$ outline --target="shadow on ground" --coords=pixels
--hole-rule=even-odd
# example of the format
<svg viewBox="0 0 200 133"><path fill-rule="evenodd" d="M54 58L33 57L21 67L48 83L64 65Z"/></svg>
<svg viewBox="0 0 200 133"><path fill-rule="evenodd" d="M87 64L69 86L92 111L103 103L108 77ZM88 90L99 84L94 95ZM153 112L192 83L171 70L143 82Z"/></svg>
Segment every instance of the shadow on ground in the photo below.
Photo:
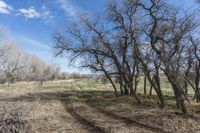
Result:
<svg viewBox="0 0 200 133"><path fill-rule="evenodd" d="M59 91L58 89L58 92L45 92L31 93L27 93L21 96L10 98L1 98L0 101L11 102L23 101L28 102L32 102L36 100L45 101L49 101L54 100L61 101L67 112L71 114L74 118L81 122L83 125L87 125L90 127L94 127L94 131L96 126L88 122L79 116L72 110L70 110L70 104L78 102L82 102L85 103L93 108L94 107L95 109L100 107L104 109L109 105L113 106L111 107L116 106L115 108L111 110L107 110L107 111L113 113L108 115L109 114L104 113L104 115L111 117L114 119L119 119L124 121L127 122L127 119L131 124L135 124L138 127L144 127L148 129L159 131L166 128L161 124L160 126L154 127L154 125L151 125L152 121L156 118L156 119L155 123L160 123L164 122L159 118L164 118L170 120L177 116L175 115L177 114L172 114L172 112L168 112L165 110L157 110L155 108L156 104L157 97L155 96L147 97L149 96L145 96L139 95L144 98L141 99L147 99L149 100L151 97L153 102L147 102L143 101L142 105L138 105L134 103L137 101L133 99L133 97L128 96L124 96L116 98L113 92L111 91L100 91L96 90L86 91L85 90L79 91L75 90L71 91ZM125 104L133 105L135 107L130 110L126 106L123 108L118 105L122 104L120 103ZM177 117L183 119L183 121L186 121L191 118L184 119L186 118ZM172 100L172 97L166 97L171 100ZM148 110L150 109L154 109L156 110L152 111ZM134 114L134 119L129 119L133 116ZM150 125L147 120L151 121ZM132 112L132 110L136 111L137 112ZM102 113L104 111L98 111ZM146 111L147 112L142 112L142 111ZM80 110L82 111L81 107ZM165 114L162 113L164 112ZM125 115L126 117L123 116Z"/></svg>
<svg viewBox="0 0 200 133"><path fill-rule="evenodd" d="M83 101L87 101L85 102L92 100L100 98L103 99L108 99L112 97L115 97L112 91L97 91L91 90L93 91L72 91L54 92L46 92L32 93L28 93L24 95L17 97L10 98L6 98L0 99L0 101L16 102L17 101L27 101L29 102L34 101L39 99L40 100L58 100L63 102L67 102L67 100L71 100L71 101L75 100L76 101L78 100Z"/></svg>

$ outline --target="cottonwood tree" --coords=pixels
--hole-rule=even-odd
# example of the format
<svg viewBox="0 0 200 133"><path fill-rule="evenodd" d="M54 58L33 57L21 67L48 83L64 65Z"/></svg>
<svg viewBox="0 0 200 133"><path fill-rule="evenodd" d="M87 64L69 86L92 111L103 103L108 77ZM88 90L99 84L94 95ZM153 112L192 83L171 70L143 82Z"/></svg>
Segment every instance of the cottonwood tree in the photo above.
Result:
<svg viewBox="0 0 200 133"><path fill-rule="evenodd" d="M164 0L125 0L118 2L112 1L107 7L107 14L103 18L99 17L96 19L85 16L80 17L80 22L69 26L66 37L61 34L55 34L54 38L56 43L55 46L55 50L57 55L65 54L70 52L72 56L72 60L78 58L83 58L83 67L88 67L97 72L99 72L105 75L112 85L114 89L116 96L118 96L118 87L117 83L119 84L121 94L132 94L139 104L141 100L136 92L139 72L143 73L150 84L157 94L161 109L165 107L165 101L162 90L162 86L160 82L160 73L164 74L171 85L173 91L175 96L177 107L181 109L183 113L188 113L185 101L189 102L186 87L182 84L188 82L187 79L190 74L190 68L186 67L186 65L182 68L182 64L188 64L190 56L186 56L186 52L189 45L194 47L194 55L196 53L195 58L192 58L193 65L197 74L195 80L195 90L198 98L199 93L199 68L199 46L194 39L188 39L190 36L195 37L195 30L199 27L195 16L193 13L183 12L172 5L170 5ZM117 82L113 80L113 76L117 78ZM187 78L184 78L183 74L185 71L185 75Z"/></svg>
<svg viewBox="0 0 200 133"><path fill-rule="evenodd" d="M140 12L139 7L139 5L133 1L124 1L124 3L122 7L116 5L118 4L114 3L111 3L110 6L111 12L114 12L115 16L114 14L113 20L116 24L117 26L118 32L123 31L125 31L126 34L128 39L127 40L131 50L133 58L131 59L135 60L135 66L137 66L140 62L141 66L142 64L143 70L149 81L155 90L161 103L161 107L164 107L165 104L163 96L161 91L156 85L156 83L153 79L152 81L151 74L152 68L150 67L149 62L149 60L151 64L151 58L149 58L149 52L145 48L151 49L151 47L145 46L149 43L146 44L147 41L145 41L141 40L142 33L143 29L142 30L142 25L137 25L139 24L143 24L141 18L139 17L141 19L137 19ZM135 84L137 84L136 81Z"/></svg>
<svg viewBox="0 0 200 133"><path fill-rule="evenodd" d="M194 56L193 62L189 62L188 63L189 67L188 69L192 67L192 63L193 63L193 68L192 70L193 76L192 80L193 78L193 85L190 81L190 84L194 90L195 91L195 95L194 97L198 103L199 101L200 103L200 47L199 40L194 40L192 36L190 36L190 40L192 44L193 48L193 53L192 53ZM187 76L186 74L185 76ZM188 80L189 82L189 79Z"/></svg>
<svg viewBox="0 0 200 133"><path fill-rule="evenodd" d="M99 20L93 21L86 17L81 17L81 22L83 26L82 30L79 30L78 25L71 26L68 33L72 39L67 40L62 36L58 34L54 36L57 43L55 47L57 51L57 56L68 51L69 51L73 54L73 58L78 57L87 58L86 62L84 66L87 66L93 69L93 70L100 71L105 74L105 75L111 83L117 96L117 91L116 86L112 78L113 75L118 75L119 79L120 86L123 87L125 94L129 94L129 92L135 97L138 103L141 102L135 91L133 87L133 82L134 72L133 68L135 63L127 60L132 58L132 54L127 54L131 51L127 50L132 46L127 42L128 37L125 37L124 34L114 33L117 31L113 31L114 27L110 30L103 27L107 26L99 22Z"/></svg>

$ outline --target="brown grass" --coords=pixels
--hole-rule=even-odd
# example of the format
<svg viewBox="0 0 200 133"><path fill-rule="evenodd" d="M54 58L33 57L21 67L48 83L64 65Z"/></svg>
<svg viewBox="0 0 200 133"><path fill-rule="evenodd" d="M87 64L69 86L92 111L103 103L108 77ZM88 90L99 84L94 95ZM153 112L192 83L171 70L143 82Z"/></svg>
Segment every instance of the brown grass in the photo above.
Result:
<svg viewBox="0 0 200 133"><path fill-rule="evenodd" d="M72 80L44 82L44 86L40 87L37 82L28 82L30 83L22 82L5 87L0 87L0 107L5 106L8 108L21 108L23 112L23 119L31 123L33 132L38 133L69 132L73 133L114 132L157 132L159 128L167 132L178 132L176 133L189 132L193 133L200 131L200 117L199 113L200 111L199 104L194 104L188 105L189 109L191 115L187 116L181 115L174 105L172 97L166 97L168 105L164 110L159 109L156 103L158 99L154 96L148 97L151 101L144 98L142 105L137 105L133 98L125 96L123 97L115 98L112 89L109 84L105 84L93 79L80 79ZM98 109L102 109L112 114L109 115ZM130 123L126 123L128 119ZM143 95L139 96L143 97Z"/></svg>

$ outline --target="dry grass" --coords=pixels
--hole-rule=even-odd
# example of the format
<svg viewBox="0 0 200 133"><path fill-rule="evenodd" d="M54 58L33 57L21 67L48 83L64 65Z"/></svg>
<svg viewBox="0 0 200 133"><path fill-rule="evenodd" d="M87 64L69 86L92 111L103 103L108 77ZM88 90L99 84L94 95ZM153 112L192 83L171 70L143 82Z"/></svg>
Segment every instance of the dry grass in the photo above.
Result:
<svg viewBox="0 0 200 133"><path fill-rule="evenodd" d="M30 83L22 82L5 87L0 87L0 105L1 107L5 106L12 109L19 108L23 111L22 119L28 121L32 126L32 132L39 133L51 133L55 132L64 133L77 133L110 132L157 132L157 128L161 129L167 132L178 132L176 133L189 132L193 133L200 131L200 117L199 113L200 111L199 104L194 104L188 105L190 108L191 116L183 116L176 109L173 102L174 100L170 97L166 97L168 105L164 110L159 109L156 104L157 98L154 96L148 98L148 100L143 99L143 104L139 105L136 105L132 97L123 97L115 98L112 89L109 84L105 84L93 79L72 79L68 80L45 82L43 87L39 87L38 82L28 82ZM102 112L98 109L103 109L112 114L110 115ZM126 119L131 118L133 122L127 123Z"/></svg>
<svg viewBox="0 0 200 133"><path fill-rule="evenodd" d="M158 108L153 108L149 107L149 109L139 108L127 105L128 104L118 104L120 105L112 106L107 106L104 110L111 112L115 115L116 115L123 119L130 119L133 123L135 122L142 125L147 125L153 128L160 129L164 130L165 132L182 133L187 133L191 132L192 133L196 133L200 131L200 127L199 123L200 121L200 117L199 115L193 116L186 116L176 113L176 111L169 109L161 110Z"/></svg>
<svg viewBox="0 0 200 133"><path fill-rule="evenodd" d="M0 105L1 107L6 106L11 109L16 108L21 108L22 111L23 109L23 119L28 121L32 124L32 129L34 129L34 132L39 132L44 133L51 132L82 132L80 133L88 132L87 126L82 125L82 124L67 112L65 106L63 106L63 101L68 100L67 97L66 91L76 90L77 91L81 91L77 86L76 88L76 83L80 83L73 80L68 80L66 81L58 81L46 82L43 87L39 87L37 82L29 82L31 83L22 82L14 84L12 84L9 86L0 88ZM70 96L69 99L75 99L74 96Z"/></svg>

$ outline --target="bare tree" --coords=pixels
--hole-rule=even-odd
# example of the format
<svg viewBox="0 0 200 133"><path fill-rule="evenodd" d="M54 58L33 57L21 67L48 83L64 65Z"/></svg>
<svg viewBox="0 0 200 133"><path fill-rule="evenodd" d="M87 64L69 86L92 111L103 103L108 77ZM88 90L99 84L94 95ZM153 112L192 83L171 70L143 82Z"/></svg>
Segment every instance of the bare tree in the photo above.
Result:
<svg viewBox="0 0 200 133"><path fill-rule="evenodd" d="M131 94L137 99L138 103L141 103L133 87L133 81L134 73L133 69L134 65L129 63L134 63L132 62L128 62L128 58L132 58L131 53L129 56L128 53L129 51L124 49L128 49L131 45L127 43L127 38L122 34L114 34L113 29L105 29L103 24L98 21L93 21L86 17L81 17L81 22L83 25L83 30L79 30L77 25L71 26L69 30L68 30L71 37L73 37L77 44L75 47L70 41L65 39L63 36L58 34L54 37L57 43L55 47L57 51L57 55L59 55L66 51L70 51L73 55L73 57L80 57L87 59L84 66L88 66L94 70L103 72L108 79L111 83L117 96L117 90L115 86L111 76L118 75L121 86L126 94L130 93L128 91L129 88ZM113 39L117 36L120 40L116 41ZM88 38L89 35L92 38ZM122 46L122 49L118 48Z"/></svg>
<svg viewBox="0 0 200 133"><path fill-rule="evenodd" d="M193 69L195 77L194 80L194 84L193 88L195 89L195 97L197 102L200 102L200 86L199 88L200 84L200 52L199 54L200 48L199 41L195 40L197 41L194 40L192 36L190 36L190 40L194 48L194 62L193 60L194 66L194 71Z"/></svg>
<svg viewBox="0 0 200 133"><path fill-rule="evenodd" d="M1 59L1 75L2 73L1 77L3 78L2 81L5 82L5 81L11 83L13 83L17 77L17 74L18 70L23 68L22 63L20 62L22 62L21 58L22 52L20 48L17 46L15 41L11 40L6 40L2 46L4 50L4 52L2 52L2 55L0 61Z"/></svg>
<svg viewBox="0 0 200 133"><path fill-rule="evenodd" d="M161 109L165 107L165 101L160 80L160 73L164 73L172 87L177 105L177 107L181 109L183 113L187 114L188 113L185 100L190 103L187 92L187 88L188 78L193 65L197 74L195 80L195 85L196 98L199 94L199 46L194 39L187 40L189 37L193 35L198 25L194 13L183 12L172 5L169 5L165 0L149 0L145 1L141 0L123 0L120 4L114 1L110 2L107 7L107 14L103 18L97 17L96 19L85 16L80 17L80 21L76 24L70 25L67 31L67 37L60 34L55 34L54 38L56 43L55 50L57 55L61 55L70 52L72 56L72 60L79 58L83 59L83 67L89 67L94 71L103 74L111 83L117 97L119 88L121 94L129 95L130 94L134 96L138 103L142 103L136 91L137 90L138 78L141 71L145 76L145 85L147 79L152 87L155 91L158 97ZM195 58L190 58L186 53L188 45L193 46L194 50ZM113 77L117 78L117 82L113 81ZM120 88L116 87L119 83ZM146 88L144 88L145 93Z"/></svg>

